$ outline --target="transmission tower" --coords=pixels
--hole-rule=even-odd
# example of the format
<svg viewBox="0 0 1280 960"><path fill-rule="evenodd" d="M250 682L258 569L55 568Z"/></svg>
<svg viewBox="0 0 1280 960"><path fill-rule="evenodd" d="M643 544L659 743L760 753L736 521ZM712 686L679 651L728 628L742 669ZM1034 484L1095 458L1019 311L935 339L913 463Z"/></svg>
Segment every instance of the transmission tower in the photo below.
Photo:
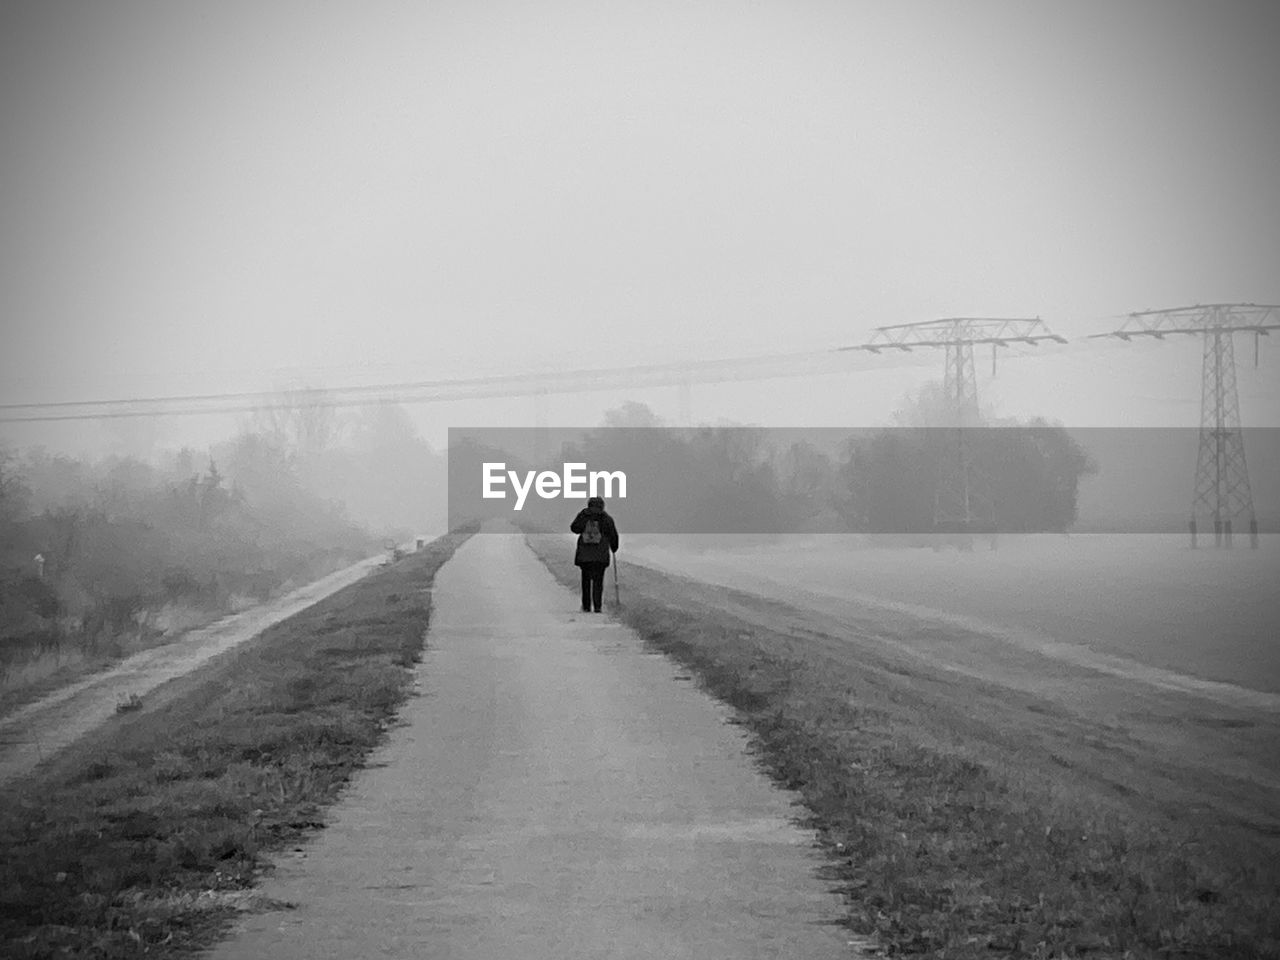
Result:
<svg viewBox="0 0 1280 960"><path fill-rule="evenodd" d="M945 443L935 495L933 523L936 531L957 531L994 530L995 511L989 483L976 468L963 429L980 425L974 347L981 344L991 344L993 376L998 349L1016 343L1036 345L1044 341L1067 343L1064 338L1052 333L1040 319L950 318L931 321L878 327L866 343L839 349L868 351L877 354L885 350L910 351L917 348L941 348L945 349L944 392L948 405Z"/></svg>
<svg viewBox="0 0 1280 960"><path fill-rule="evenodd" d="M1253 332L1255 339L1255 366L1260 337L1280 328L1280 306L1238 303L1203 305L1132 313L1120 329L1093 337L1112 337L1127 341L1138 336L1162 339L1171 333L1203 337L1201 408L1198 453L1189 524L1192 548L1196 547L1197 521L1212 521L1216 546L1231 547L1233 526L1241 521L1248 522L1252 547L1258 547L1258 532L1247 467L1239 406L1234 353L1234 334Z"/></svg>

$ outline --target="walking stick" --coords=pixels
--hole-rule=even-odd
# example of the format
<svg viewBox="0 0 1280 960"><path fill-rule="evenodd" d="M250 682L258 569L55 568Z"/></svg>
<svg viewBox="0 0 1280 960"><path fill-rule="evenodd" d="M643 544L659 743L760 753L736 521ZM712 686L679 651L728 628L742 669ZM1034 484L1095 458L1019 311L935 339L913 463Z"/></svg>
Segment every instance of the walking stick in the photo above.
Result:
<svg viewBox="0 0 1280 960"><path fill-rule="evenodd" d="M613 560L615 595L615 608L620 608L620 601L618 581L618 563L615 550L613 556Z"/></svg>

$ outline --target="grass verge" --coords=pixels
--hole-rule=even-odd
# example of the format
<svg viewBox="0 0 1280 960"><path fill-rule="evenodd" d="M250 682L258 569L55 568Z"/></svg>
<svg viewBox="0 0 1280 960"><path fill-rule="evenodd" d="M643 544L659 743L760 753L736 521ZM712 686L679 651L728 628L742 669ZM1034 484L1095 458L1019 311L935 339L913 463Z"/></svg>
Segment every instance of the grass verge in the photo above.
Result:
<svg viewBox="0 0 1280 960"><path fill-rule="evenodd" d="M6 632L0 623L0 719L51 693L106 670L137 653L182 641L183 635L262 602L280 598L297 588L333 573L370 555L369 549L336 550L315 552L309 559L291 558L290 569L275 576L256 575L253 594L234 594L213 586L198 598L144 594L101 600L84 615L59 617L40 630ZM53 601L52 587L43 584L36 589L50 591L44 596ZM0 588L0 611L6 601Z"/></svg>
<svg viewBox="0 0 1280 960"><path fill-rule="evenodd" d="M264 631L261 636L148 696L142 707L124 712L0 795L0 954L13 958L179 956L212 940L236 912L265 906L252 889L267 854L293 844L321 825L322 812L382 738L411 685L413 665L421 656L430 615L430 589L435 573L470 533L462 530L440 538L416 553Z"/></svg>
<svg viewBox="0 0 1280 960"><path fill-rule="evenodd" d="M1173 822L1153 809L1093 792L1087 780L1029 749L1004 762L1020 721L1013 704L1000 714L1001 699L962 680L841 653L849 647L797 627L804 620L784 605L737 593L723 605L707 599L714 590L650 569L627 564L622 618L650 644L690 668L707 690L736 709L764 766L781 784L798 791L833 861L835 878L846 895L849 928L878 942L888 955L936 958L1263 958L1280 956L1280 870L1272 847ZM561 538L532 535L529 543L560 582L576 590L580 579ZM737 616L734 608L762 614Z"/></svg>

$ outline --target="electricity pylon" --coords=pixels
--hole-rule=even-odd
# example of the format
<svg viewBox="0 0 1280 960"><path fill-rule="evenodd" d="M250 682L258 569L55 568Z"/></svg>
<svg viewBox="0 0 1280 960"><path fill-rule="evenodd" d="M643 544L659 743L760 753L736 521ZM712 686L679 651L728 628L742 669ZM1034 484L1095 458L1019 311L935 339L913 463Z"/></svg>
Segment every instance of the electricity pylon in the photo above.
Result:
<svg viewBox="0 0 1280 960"><path fill-rule="evenodd" d="M1255 366L1260 337L1280 328L1280 306L1245 303L1229 303L1133 312L1120 329L1093 337L1112 337L1127 341L1138 336L1162 339L1171 333L1203 337L1201 408L1198 454L1189 525L1192 547L1196 546L1197 520L1212 520L1216 545L1231 547L1233 522L1248 521L1252 547L1258 547L1258 532L1250 487L1240 415L1234 355L1234 334L1246 332L1255 334Z"/></svg>
<svg viewBox="0 0 1280 960"><path fill-rule="evenodd" d="M1064 338L1051 332L1041 319L948 318L944 319L876 328L869 342L839 349L868 351L877 354L884 350L910 351L916 348L945 348L944 387L949 431L935 493L934 529L944 531L994 530L995 508L989 484L976 468L963 429L980 425L974 354L974 345L991 344L993 375L998 349L1014 343L1037 345L1042 341L1067 342Z"/></svg>

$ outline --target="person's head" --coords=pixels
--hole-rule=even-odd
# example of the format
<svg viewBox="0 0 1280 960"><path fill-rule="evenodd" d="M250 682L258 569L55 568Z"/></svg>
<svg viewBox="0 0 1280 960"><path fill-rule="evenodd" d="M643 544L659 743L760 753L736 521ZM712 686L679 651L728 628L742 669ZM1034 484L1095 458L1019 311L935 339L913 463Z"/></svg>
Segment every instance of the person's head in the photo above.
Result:
<svg viewBox="0 0 1280 960"><path fill-rule="evenodd" d="M595 510L604 511L604 500L600 497L592 497L588 499L587 508L590 510Z"/></svg>

